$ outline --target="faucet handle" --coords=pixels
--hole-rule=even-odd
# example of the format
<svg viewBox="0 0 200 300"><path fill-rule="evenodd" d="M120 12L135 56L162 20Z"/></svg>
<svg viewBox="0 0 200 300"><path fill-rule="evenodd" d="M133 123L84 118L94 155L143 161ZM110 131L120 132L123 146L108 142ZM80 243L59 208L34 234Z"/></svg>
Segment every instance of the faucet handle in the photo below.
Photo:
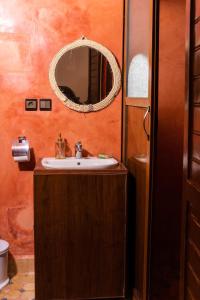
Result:
<svg viewBox="0 0 200 300"><path fill-rule="evenodd" d="M75 154L76 158L81 158L82 156L82 145L81 141L78 141L75 145Z"/></svg>
<svg viewBox="0 0 200 300"><path fill-rule="evenodd" d="M79 141L74 144L76 145L82 145L81 141Z"/></svg>
<svg viewBox="0 0 200 300"><path fill-rule="evenodd" d="M75 148L79 151L82 151L82 145L81 141L79 141L75 144Z"/></svg>

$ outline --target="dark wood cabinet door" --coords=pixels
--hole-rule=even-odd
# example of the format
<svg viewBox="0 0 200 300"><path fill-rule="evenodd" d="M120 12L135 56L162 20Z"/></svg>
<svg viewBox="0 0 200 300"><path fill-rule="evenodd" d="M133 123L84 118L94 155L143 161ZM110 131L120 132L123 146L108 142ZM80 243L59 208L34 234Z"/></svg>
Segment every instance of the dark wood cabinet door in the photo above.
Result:
<svg viewBox="0 0 200 300"><path fill-rule="evenodd" d="M34 175L35 195L35 223L36 297L37 300L64 299L84 299L107 298L123 298L125 295L125 263L126 257L125 253L126 235L126 175L105 175L52 174L48 175Z"/></svg>

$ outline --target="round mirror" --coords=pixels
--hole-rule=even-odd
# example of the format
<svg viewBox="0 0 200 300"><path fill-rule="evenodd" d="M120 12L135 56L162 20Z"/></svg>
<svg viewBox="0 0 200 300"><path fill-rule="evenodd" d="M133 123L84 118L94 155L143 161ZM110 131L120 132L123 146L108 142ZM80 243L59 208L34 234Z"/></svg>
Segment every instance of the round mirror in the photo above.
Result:
<svg viewBox="0 0 200 300"><path fill-rule="evenodd" d="M49 76L52 87L58 97L68 107L77 111L84 112L96 111L105 107L113 100L119 89L121 80L120 71L113 55L108 49L97 43L84 38L62 48L56 55L51 63Z"/></svg>

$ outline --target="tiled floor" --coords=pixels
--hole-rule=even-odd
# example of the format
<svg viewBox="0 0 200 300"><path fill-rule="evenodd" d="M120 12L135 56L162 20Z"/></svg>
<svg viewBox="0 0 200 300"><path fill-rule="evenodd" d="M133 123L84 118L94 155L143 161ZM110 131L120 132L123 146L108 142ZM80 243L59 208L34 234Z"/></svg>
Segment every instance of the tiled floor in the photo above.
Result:
<svg viewBox="0 0 200 300"><path fill-rule="evenodd" d="M9 284L0 291L0 300L34 300L34 273L20 273L16 275L10 280L10 284Z"/></svg>

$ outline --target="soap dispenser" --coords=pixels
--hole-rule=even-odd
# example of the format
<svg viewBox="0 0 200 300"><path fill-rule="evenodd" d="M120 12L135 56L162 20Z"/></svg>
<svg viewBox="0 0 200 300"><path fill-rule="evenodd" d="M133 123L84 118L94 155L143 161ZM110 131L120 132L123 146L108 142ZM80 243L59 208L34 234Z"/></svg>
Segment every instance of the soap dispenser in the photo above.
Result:
<svg viewBox="0 0 200 300"><path fill-rule="evenodd" d="M55 144L55 158L58 159L64 159L65 157L65 140L62 138L61 133L60 133L57 140Z"/></svg>

